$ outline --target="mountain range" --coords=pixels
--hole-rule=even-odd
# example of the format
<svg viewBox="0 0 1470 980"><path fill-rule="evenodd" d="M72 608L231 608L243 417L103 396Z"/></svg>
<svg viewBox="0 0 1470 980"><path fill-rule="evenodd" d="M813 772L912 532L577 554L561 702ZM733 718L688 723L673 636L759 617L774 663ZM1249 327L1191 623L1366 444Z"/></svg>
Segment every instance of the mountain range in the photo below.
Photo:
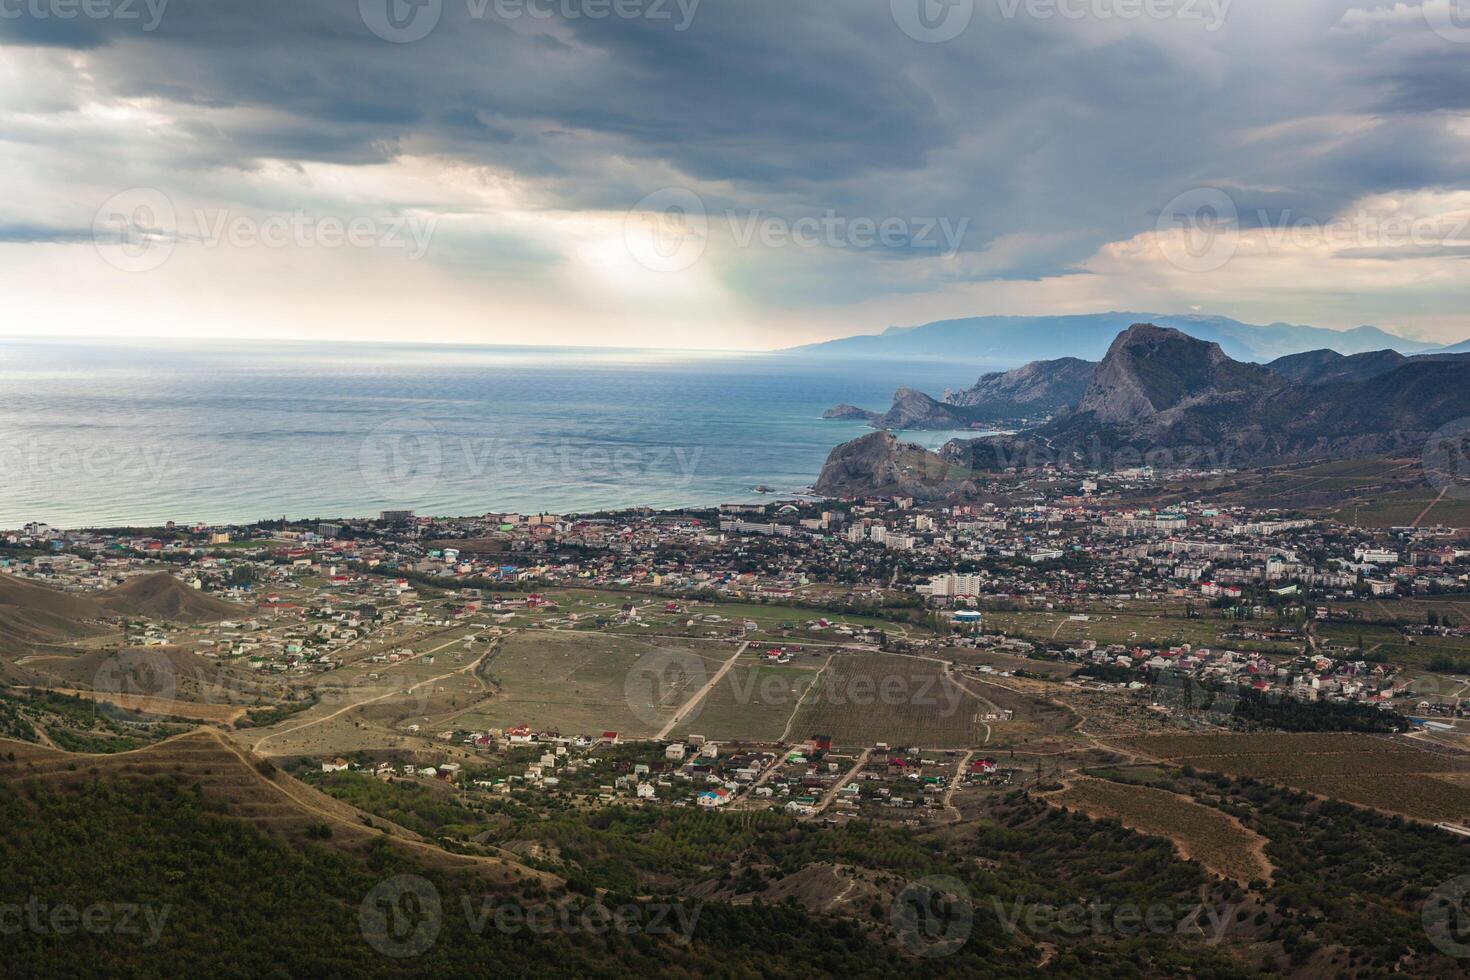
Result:
<svg viewBox="0 0 1470 980"><path fill-rule="evenodd" d="M1157 325L1138 324L1117 336L1076 408L1019 437L950 443L947 458L980 469L1006 468L1020 458L1046 458L1079 465L1091 457L1095 469L1119 468L1122 461L1184 465L1191 459L1220 466L1241 467L1311 459L1330 459L1392 452L1422 453L1430 434L1448 423L1470 416L1470 357L1409 358L1400 363L1385 355L1341 359L1319 355L1313 363L1287 362L1284 371L1231 359L1218 346Z"/></svg>
<svg viewBox="0 0 1470 980"><path fill-rule="evenodd" d="M1032 424L1074 406L1093 411L1105 419L1125 410L1118 400L1128 393L1110 389L1110 372L1099 374L1100 364L1073 358L1037 361L1011 371L984 374L972 388L956 393L946 391L943 402L909 388L900 388L888 413L877 413L842 404L824 414L824 418L865 420L881 429L956 429L983 426L987 423ZM1271 377L1302 385L1366 381L1410 364L1470 359L1470 353L1437 352L1407 356L1390 349L1347 355L1324 349L1281 357L1264 365L1233 361L1215 344L1216 356L1236 366L1228 369L1241 377ZM1182 353L1192 338L1180 333L1178 339L1165 344L1148 369L1171 362L1170 348ZM1177 384L1189 389L1192 379L1180 377ZM1100 376L1099 390L1092 390Z"/></svg>
<svg viewBox="0 0 1470 980"><path fill-rule="evenodd" d="M1256 326L1221 316L1119 312L1061 316L986 316L947 320L911 327L890 327L881 334L850 337L787 349L784 353L852 357L945 358L1004 365L1071 357L1099 361L1117 334L1138 322L1176 329L1195 338L1220 345L1223 352L1235 360L1263 362L1306 351L1328 349L1347 355L1388 349L1407 354L1435 351L1470 352L1470 341L1447 348L1405 338L1376 327L1364 326L1344 331L1283 323Z"/></svg>
<svg viewBox="0 0 1470 980"><path fill-rule="evenodd" d="M1423 454L1430 436L1444 426L1470 417L1470 354L1405 357L1390 350L1347 356L1324 350L1289 356L1265 365L1234 360L1218 344L1200 340L1175 329L1140 323L1117 335L1074 406L1062 409L1046 423L1015 435L952 441L930 459L886 434L888 441L866 437L835 449L816 486L821 493L885 492L884 487L920 496L953 491L976 472L1051 465L1086 470L1111 470L1143 465L1202 468L1241 468L1292 461L1334 459L1385 453ZM1029 372L1046 377L1055 365L1028 365Z"/></svg>

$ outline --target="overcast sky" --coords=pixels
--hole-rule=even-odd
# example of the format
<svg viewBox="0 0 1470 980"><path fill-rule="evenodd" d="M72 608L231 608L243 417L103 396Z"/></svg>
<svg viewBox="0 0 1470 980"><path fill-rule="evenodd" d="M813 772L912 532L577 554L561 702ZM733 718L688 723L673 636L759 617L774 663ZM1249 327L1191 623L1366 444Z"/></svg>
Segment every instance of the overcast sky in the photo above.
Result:
<svg viewBox="0 0 1470 980"><path fill-rule="evenodd" d="M1361 6L1332 0L348 0L0 0L0 331L35 334L338 338L763 349L963 315L1132 310L1195 312L1344 328L1369 323L1421 338L1460 341L1470 326L1470 0Z"/></svg>

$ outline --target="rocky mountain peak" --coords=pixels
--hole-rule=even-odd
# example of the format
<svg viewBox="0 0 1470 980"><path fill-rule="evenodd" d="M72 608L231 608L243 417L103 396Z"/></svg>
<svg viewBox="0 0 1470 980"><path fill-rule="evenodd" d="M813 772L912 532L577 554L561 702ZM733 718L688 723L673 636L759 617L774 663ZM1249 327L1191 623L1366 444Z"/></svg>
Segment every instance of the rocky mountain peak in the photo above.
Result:
<svg viewBox="0 0 1470 980"><path fill-rule="evenodd" d="M1147 324L1135 324L1115 339L1078 406L1080 412L1092 412L1100 422L1117 425L1136 423L1187 404L1214 396L1260 391L1282 382L1263 366L1234 361L1215 343L1198 340L1178 330Z"/></svg>

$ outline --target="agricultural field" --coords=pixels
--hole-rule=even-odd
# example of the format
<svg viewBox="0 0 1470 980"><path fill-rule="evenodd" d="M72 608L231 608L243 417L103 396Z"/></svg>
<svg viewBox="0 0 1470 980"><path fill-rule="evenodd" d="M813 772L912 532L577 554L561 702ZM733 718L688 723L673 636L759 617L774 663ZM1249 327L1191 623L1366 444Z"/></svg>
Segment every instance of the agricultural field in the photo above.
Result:
<svg viewBox="0 0 1470 980"><path fill-rule="evenodd" d="M1339 643L1355 644L1360 635L1364 638L1365 646L1371 649L1374 643L1407 645L1408 641L1401 633L1400 626L1424 626L1432 615L1451 626L1462 627L1470 624L1470 602L1462 595L1407 598L1387 600L1375 599L1346 603L1333 603L1333 610L1341 609L1354 619L1337 619L1320 625L1321 633ZM1470 637L1413 637L1413 644L1434 647L1470 649Z"/></svg>
<svg viewBox="0 0 1470 980"><path fill-rule="evenodd" d="M1237 473L1185 483L1176 491L1155 496L1154 502L1163 505L1180 500L1199 499L1285 509L1305 509L1332 510L1367 505L1376 499L1402 493L1416 494L1423 486L1423 477L1417 461L1372 457Z"/></svg>
<svg viewBox="0 0 1470 980"><path fill-rule="evenodd" d="M1444 774L1380 774L1366 778L1359 776L1328 776L1294 779L1291 783L1295 788L1381 810L1399 813L1429 821L1465 824L1470 818L1470 788L1446 778Z"/></svg>
<svg viewBox="0 0 1470 980"><path fill-rule="evenodd" d="M673 733L677 738L697 733L718 740L775 742L790 737L802 738L811 733L790 729L799 704L820 681L828 654L819 660L782 665L757 664L744 656L676 727Z"/></svg>
<svg viewBox="0 0 1470 980"><path fill-rule="evenodd" d="M866 747L881 741L896 746L918 746L928 748L962 748L984 744L988 730L981 718L989 706L950 680L941 664L926 660L878 654L839 654L798 712L792 731L802 736L819 734L832 736L835 746Z"/></svg>
<svg viewBox="0 0 1470 980"><path fill-rule="evenodd" d="M161 698L125 693L93 691L59 688L51 688L52 693L71 696L84 700L100 702L137 715L192 720L225 725L232 724L248 713L246 707L224 704L214 704L186 701L176 698Z"/></svg>
<svg viewBox="0 0 1470 980"><path fill-rule="evenodd" d="M1388 626L1347 622L1323 623L1318 630L1319 638L1328 641L1344 655L1351 656L1361 642L1365 654L1392 664L1424 670L1446 657L1457 664L1470 665L1470 637L1444 636L1405 636L1400 629ZM1410 607L1408 602L1388 604L1387 608L1400 622L1424 624L1426 615L1423 602ZM1443 602L1429 606L1443 615L1449 615L1456 623L1470 623L1470 604L1463 602ZM1365 615L1380 620L1389 618L1383 611L1370 603L1364 610Z"/></svg>
<svg viewBox="0 0 1470 980"><path fill-rule="evenodd" d="M1079 611L1001 611L985 613L985 630L1034 643L1074 644L1090 639L1103 646L1113 644L1178 645L1186 643L1196 646L1287 653L1296 652L1301 648L1296 644L1222 639L1223 634L1233 631L1240 625L1237 621L1224 619L1217 611L1197 606L1198 617L1188 617L1182 603L1147 605L1128 603L1121 609L1101 604Z"/></svg>
<svg viewBox="0 0 1470 980"><path fill-rule="evenodd" d="M631 737L651 737L685 704L737 649L732 644L620 636L603 633L533 630L508 636L484 671L497 692L474 707L456 713L454 727L475 730L512 727L521 724L568 733L596 734L609 730ZM655 668L671 683L655 687L652 675L640 686L635 671ZM630 704L630 694L655 696L658 702Z"/></svg>
<svg viewBox="0 0 1470 980"><path fill-rule="evenodd" d="M1216 875L1245 885L1257 880L1270 881L1272 869L1264 854L1266 839L1241 825L1236 819L1219 810L1198 803L1186 797L1157 788L1131 785L1085 776L1076 778L1065 790L1045 795L1049 803L1087 813L1091 817L1111 818L1140 833L1169 840L1184 859L1196 861Z"/></svg>
<svg viewBox="0 0 1470 980"><path fill-rule="evenodd" d="M732 629L744 629L746 623L754 623L756 628L746 636L761 641L843 643L852 641L855 632L878 628L897 638L929 634L929 627L908 623L897 623L859 614L835 613L783 605L729 602L680 602L681 613L672 616L658 612L661 606L654 606L654 621L661 621L659 631L692 636L722 636ZM617 626L617 631L637 631L643 627ZM827 620L827 627L815 626L817 620Z"/></svg>
<svg viewBox="0 0 1470 980"><path fill-rule="evenodd" d="M1424 820L1461 822L1470 817L1470 788L1459 777L1470 772L1470 754L1419 749L1406 741L1356 734L1302 734L1274 733L1257 735L1215 734L1152 736L1122 740L1124 747L1182 766L1263 780L1353 803Z"/></svg>
<svg viewBox="0 0 1470 980"><path fill-rule="evenodd" d="M1449 616L1456 624L1463 625L1470 624L1470 601L1463 595L1427 596L1395 599L1390 601L1374 600L1342 604L1350 613L1357 611L1364 619L1420 624L1426 623L1429 612L1435 612ZM1341 604L1334 604L1335 609Z"/></svg>
<svg viewBox="0 0 1470 980"><path fill-rule="evenodd" d="M675 599L647 592L572 588L549 588L540 593L555 606L520 610L499 622L513 628L544 626L561 629L599 630L622 635L684 636L703 639L721 639L735 636L773 642L850 642L855 631L879 628L898 638L931 634L931 626L912 622L894 622L857 613L831 612L799 606L750 602ZM623 623L618 616L624 606L634 606L638 616ZM814 626L815 621L825 619L827 627ZM754 629L747 632L746 623L754 624Z"/></svg>
<svg viewBox="0 0 1470 980"><path fill-rule="evenodd" d="M1458 499L1449 496L1439 499L1439 490L1429 485L1425 484L1411 489L1395 491L1350 502L1333 510L1327 515L1348 525L1366 528L1403 527L1417 523L1425 526L1440 525L1459 528L1470 527L1470 500Z"/></svg>

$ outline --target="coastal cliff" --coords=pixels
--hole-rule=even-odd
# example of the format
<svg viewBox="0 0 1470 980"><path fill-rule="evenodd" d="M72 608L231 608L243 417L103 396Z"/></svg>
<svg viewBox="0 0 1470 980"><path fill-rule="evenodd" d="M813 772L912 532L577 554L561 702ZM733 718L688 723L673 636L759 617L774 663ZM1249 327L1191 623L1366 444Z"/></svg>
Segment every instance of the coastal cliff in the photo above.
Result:
<svg viewBox="0 0 1470 980"><path fill-rule="evenodd" d="M838 446L829 454L814 488L821 496L848 497L872 495L909 496L926 500L941 498L954 493L974 493L968 469L947 463L940 455L913 444L903 443L889 431L878 431Z"/></svg>

